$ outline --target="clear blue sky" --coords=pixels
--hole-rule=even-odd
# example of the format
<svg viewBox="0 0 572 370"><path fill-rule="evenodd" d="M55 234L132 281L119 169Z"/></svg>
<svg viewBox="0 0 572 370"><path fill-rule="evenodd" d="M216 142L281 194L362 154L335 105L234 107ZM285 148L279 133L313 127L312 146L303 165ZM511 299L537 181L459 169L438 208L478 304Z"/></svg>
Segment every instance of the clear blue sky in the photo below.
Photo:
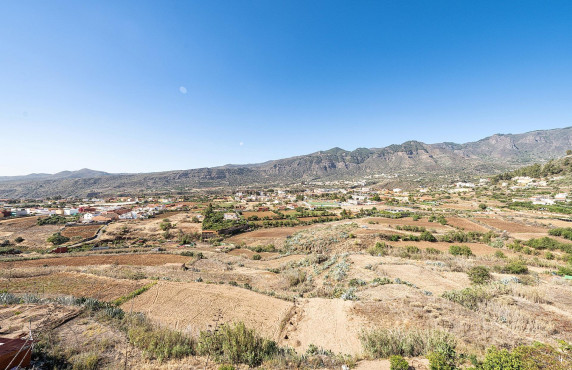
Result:
<svg viewBox="0 0 572 370"><path fill-rule="evenodd" d="M0 162L0 176L79 169L84 167L113 172L142 172L255 162L309 153L337 146L350 150L360 147L380 147L413 139L429 143L445 141L468 142L496 133L514 133L572 125L572 1L353 1L245 1L31 1L1 1L0 6L0 136L3 152Z"/></svg>

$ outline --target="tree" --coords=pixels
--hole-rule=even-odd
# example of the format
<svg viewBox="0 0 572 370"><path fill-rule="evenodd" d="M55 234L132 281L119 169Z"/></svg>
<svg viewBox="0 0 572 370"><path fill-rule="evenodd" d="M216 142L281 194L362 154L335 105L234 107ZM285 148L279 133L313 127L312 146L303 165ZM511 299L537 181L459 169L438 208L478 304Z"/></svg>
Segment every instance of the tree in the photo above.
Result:
<svg viewBox="0 0 572 370"><path fill-rule="evenodd" d="M572 155L572 149L571 151L570 149L566 151L566 155Z"/></svg>
<svg viewBox="0 0 572 370"><path fill-rule="evenodd" d="M60 245L65 243L69 241L70 240L69 238L62 235L61 234L60 232L57 232L48 237L47 241L53 244L54 245Z"/></svg>
<svg viewBox="0 0 572 370"><path fill-rule="evenodd" d="M484 203L480 203L479 206L480 209L484 211L485 210L487 209L487 205Z"/></svg>

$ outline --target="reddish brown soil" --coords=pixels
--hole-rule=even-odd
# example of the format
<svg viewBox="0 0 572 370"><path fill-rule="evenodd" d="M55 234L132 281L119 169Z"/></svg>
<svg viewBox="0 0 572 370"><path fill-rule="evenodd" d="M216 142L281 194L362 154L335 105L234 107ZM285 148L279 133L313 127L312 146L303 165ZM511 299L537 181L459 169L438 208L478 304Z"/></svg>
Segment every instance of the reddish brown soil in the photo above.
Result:
<svg viewBox="0 0 572 370"><path fill-rule="evenodd" d="M549 230L543 228L534 226L530 226L523 224L504 220L496 218L478 218L479 221L491 226L500 230L505 230L512 233L535 233L546 232Z"/></svg>
<svg viewBox="0 0 572 370"><path fill-rule="evenodd" d="M0 268L15 267L52 266L78 266L101 265L113 264L122 265L151 266L155 266L162 265L166 263L183 263L189 261L189 257L171 254L126 254L124 255L96 255L72 257L67 257L47 258L31 260L7 262L0 263Z"/></svg>
<svg viewBox="0 0 572 370"><path fill-rule="evenodd" d="M462 229L465 231L486 232L490 230L481 225L477 224L473 222L468 219L455 217L450 217L446 219L448 223L451 226Z"/></svg>
<svg viewBox="0 0 572 370"><path fill-rule="evenodd" d="M78 237L83 239L88 238L95 236L101 225L87 225L83 226L77 226L67 227L60 233L64 236L69 238Z"/></svg>

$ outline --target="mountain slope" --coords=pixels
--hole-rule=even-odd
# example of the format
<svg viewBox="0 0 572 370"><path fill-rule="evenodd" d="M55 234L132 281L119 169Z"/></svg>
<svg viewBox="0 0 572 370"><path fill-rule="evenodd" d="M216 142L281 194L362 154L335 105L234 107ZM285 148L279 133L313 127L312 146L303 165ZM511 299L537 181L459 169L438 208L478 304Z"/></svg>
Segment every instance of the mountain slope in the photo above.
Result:
<svg viewBox="0 0 572 370"><path fill-rule="evenodd" d="M522 134L496 134L478 141L463 144L447 143L427 144L416 141L408 141L399 145L392 145L382 148L361 148L351 151L335 148L306 155L248 165L230 165L218 167L142 174L113 174L85 169L73 172L64 172L47 177L4 179L0 184L0 198L38 198L57 195L83 197L89 194L106 195L181 190L220 186L240 186L258 184L285 184L303 181L349 179L381 174L416 175L427 179L438 177L453 180L463 176L496 174L525 165L561 157L572 145L572 127L560 129L534 131Z"/></svg>

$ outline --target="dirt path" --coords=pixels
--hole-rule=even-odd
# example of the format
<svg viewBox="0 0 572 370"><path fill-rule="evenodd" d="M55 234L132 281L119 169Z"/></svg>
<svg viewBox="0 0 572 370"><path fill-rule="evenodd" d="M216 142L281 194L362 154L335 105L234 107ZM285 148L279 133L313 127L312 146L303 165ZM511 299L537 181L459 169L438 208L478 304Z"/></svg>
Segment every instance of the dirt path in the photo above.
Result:
<svg viewBox="0 0 572 370"><path fill-rule="evenodd" d="M294 314L287 324L285 329L281 336L280 344L289 345L301 353L306 351L310 344L338 353L349 354L359 354L362 350L358 333L367 326L365 320L354 312L354 302L335 299L312 298L297 302Z"/></svg>

